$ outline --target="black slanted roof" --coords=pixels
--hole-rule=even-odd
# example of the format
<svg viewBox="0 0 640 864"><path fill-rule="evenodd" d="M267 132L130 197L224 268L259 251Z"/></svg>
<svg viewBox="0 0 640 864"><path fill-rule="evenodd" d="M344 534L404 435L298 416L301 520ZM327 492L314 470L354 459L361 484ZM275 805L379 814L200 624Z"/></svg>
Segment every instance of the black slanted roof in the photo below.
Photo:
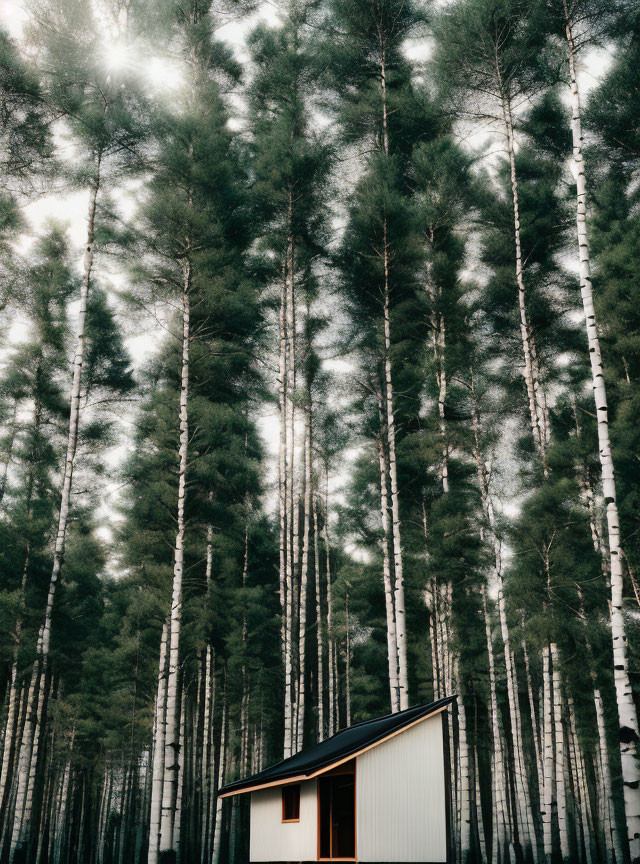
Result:
<svg viewBox="0 0 640 864"><path fill-rule="evenodd" d="M255 787L274 783L295 777L307 777L344 759L355 755L371 745L376 743L416 721L432 714L453 701L456 696L448 696L428 705L413 707L397 713L365 721L342 730L333 736L290 757L250 777L228 784L219 790L219 795L228 795L250 790Z"/></svg>

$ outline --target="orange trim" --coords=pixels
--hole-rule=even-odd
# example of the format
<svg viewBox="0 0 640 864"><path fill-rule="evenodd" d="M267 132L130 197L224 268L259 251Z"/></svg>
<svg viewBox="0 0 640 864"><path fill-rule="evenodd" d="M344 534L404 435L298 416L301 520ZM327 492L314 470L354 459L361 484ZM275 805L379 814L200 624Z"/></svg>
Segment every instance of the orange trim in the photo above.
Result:
<svg viewBox="0 0 640 864"><path fill-rule="evenodd" d="M432 712L419 718L395 731L383 738L355 752L308 775L300 775L240 789L227 792L219 796L221 799L244 793L310 780L322 775L347 762L358 757L369 750L385 742L418 724L441 713L447 709L449 705L445 705Z"/></svg>

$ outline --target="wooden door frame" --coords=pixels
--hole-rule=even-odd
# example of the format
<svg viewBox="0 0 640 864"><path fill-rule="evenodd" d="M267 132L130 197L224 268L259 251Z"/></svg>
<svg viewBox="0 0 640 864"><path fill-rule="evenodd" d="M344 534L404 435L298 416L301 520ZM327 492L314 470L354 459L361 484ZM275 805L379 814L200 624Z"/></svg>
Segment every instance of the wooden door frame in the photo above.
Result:
<svg viewBox="0 0 640 864"><path fill-rule="evenodd" d="M344 770L344 765L342 762L337 768L327 772L317 778L316 794L317 800L317 861L322 862L357 862L357 759L353 758L353 772ZM327 777L343 775L352 773L353 777L354 801L354 857L345 858L321 857L321 820L320 781ZM329 844L331 853L332 841L331 830L332 824L332 820L330 820L330 837Z"/></svg>

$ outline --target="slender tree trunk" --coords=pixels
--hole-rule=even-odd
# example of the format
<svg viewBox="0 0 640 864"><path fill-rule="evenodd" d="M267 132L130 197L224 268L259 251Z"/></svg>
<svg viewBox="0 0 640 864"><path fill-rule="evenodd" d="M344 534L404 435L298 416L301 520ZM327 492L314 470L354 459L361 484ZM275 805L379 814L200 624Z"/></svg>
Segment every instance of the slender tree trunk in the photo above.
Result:
<svg viewBox="0 0 640 864"><path fill-rule="evenodd" d="M502 92L502 111L505 128L510 167L512 198L514 221L515 267L520 317L520 328L524 359L524 375L527 392L530 420L534 442L541 457L545 477L548 472L546 460L546 438L544 408L544 399L534 365L531 328L528 316L525 284L523 273L523 262L520 232L519 194L515 160L515 146L510 101L504 89L501 68L496 58L496 69Z"/></svg>
<svg viewBox="0 0 640 864"><path fill-rule="evenodd" d="M329 538L328 533L329 511L329 483L327 470L325 497L325 507L323 533L325 549L327 593L327 609L328 681L329 699L328 734L330 738L337 729L336 719L337 701L336 697L337 687L337 672L333 631L332 606L332 583Z"/></svg>
<svg viewBox="0 0 640 864"><path fill-rule="evenodd" d="M168 669L166 706L164 774L160 831L160 853L176 849L174 831L179 773L179 757L180 753L179 728L180 710L179 671L180 636L182 612L182 593L185 523L186 479L187 474L189 437L188 430L188 410L190 343L190 306L191 268L189 260L185 258L183 264L182 326L182 357L179 420L180 431L178 456L179 460L177 518L177 530L174 551L174 564L171 609L168 632Z"/></svg>
<svg viewBox="0 0 640 864"><path fill-rule="evenodd" d="M311 505L311 396L308 388L307 397L307 407L305 421L305 429L304 452L305 459L303 543L300 582L299 639L298 656L299 660L298 681L298 697L296 747L297 751L301 750L303 746L305 707L306 638L306 618L310 532Z"/></svg>
<svg viewBox="0 0 640 864"><path fill-rule="evenodd" d="M493 792L492 833L492 864L498 864L499 858L499 850L511 841L506 836L506 820L504 816L505 804L505 790L503 776L504 757L498 709L494 654L490 620L486 597L486 588L482 586L482 598L489 667L490 699L490 710L493 746L494 781Z"/></svg>
<svg viewBox="0 0 640 864"><path fill-rule="evenodd" d="M288 523L287 503L288 499L287 482L287 364L287 349L288 341L286 325L286 307L287 303L286 276L283 274L279 316L279 337L280 343L279 366L279 412L280 428L278 474L279 512L279 590L281 613L281 635L282 669L285 667L287 652L287 589Z"/></svg>
<svg viewBox="0 0 640 864"><path fill-rule="evenodd" d="M550 648L547 642L542 649L543 665L543 714L544 718L543 733L544 771L544 809L542 813L544 851L547 864L551 864L553 851L552 844L552 814L554 762L552 689Z"/></svg>
<svg viewBox="0 0 640 864"><path fill-rule="evenodd" d="M389 288L389 252L387 240L387 222L385 213L384 228L384 272L385 276L384 297L384 331L385 353L384 362L386 419L391 500L393 549L395 582L394 601L396 624L396 637L398 652L398 686L400 711L409 707L405 608L403 566L401 539L396 452L396 440L394 406L391 367L390 305Z"/></svg>
<svg viewBox="0 0 640 864"><path fill-rule="evenodd" d="M466 712L462 696L457 700L458 714L458 740L460 787L460 856L461 864L466 864L471 854L471 807L469 778L470 774L470 763L467 736ZM459 671L459 656L455 658L455 676L459 685L461 685Z"/></svg>
<svg viewBox="0 0 640 864"><path fill-rule="evenodd" d="M558 824L561 850L561 854L564 861L569 861L569 846L567 822L567 808L564 767L565 763L565 741L562 717L562 686L558 651L556 643L550 643L550 650L552 669L554 732L555 780Z"/></svg>
<svg viewBox="0 0 640 864"><path fill-rule="evenodd" d="M93 263L96 207L97 198L100 187L100 159L98 158L95 179L90 189L87 236L84 258L84 273L82 282L75 353L73 363L73 379L71 393L68 439L57 533L45 615L41 652L46 661L49 654L51 632L52 612L56 589L63 560L70 506L73 471L77 446L80 411L81 382L85 348L85 332L87 305Z"/></svg>
<svg viewBox="0 0 640 864"><path fill-rule="evenodd" d="M570 696L567 701L568 705L569 731L573 747L576 766L576 788L581 825L587 864L593 864L594 859L592 854L591 835L591 829L592 819L590 809L590 802L588 789L586 781L585 767L577 733L574 704Z"/></svg>
<svg viewBox="0 0 640 864"><path fill-rule="evenodd" d="M223 698L219 754L218 787L219 790L224 784L226 773L226 737L227 711L226 688ZM216 795L216 801L215 824L214 828L212 860L213 864L219 864L220 857L223 799Z"/></svg>
<svg viewBox="0 0 640 864"><path fill-rule="evenodd" d="M153 759L152 770L152 784L150 818L148 856L148 864L156 864L158 857L160 834L160 826L164 779L165 739L166 717L168 633L168 621L164 621L161 640L159 666L157 692L155 710Z"/></svg>
<svg viewBox="0 0 640 864"><path fill-rule="evenodd" d="M484 822L481 791L480 776L478 758L478 749L476 745L474 749L474 768L475 790L476 820L480 857L480 862L488 862L489 858L487 852L487 841ZM492 782L492 772L490 772Z"/></svg>
<svg viewBox="0 0 640 864"><path fill-rule="evenodd" d="M351 727L351 689L350 685L351 671L351 642L350 625L349 602L349 595L347 592L345 600L346 622L346 637L345 660L345 692L346 714L346 726Z"/></svg>
<svg viewBox="0 0 640 864"><path fill-rule="evenodd" d="M285 759L294 752L294 739L296 734L295 719L293 648L294 618L294 595L297 530L298 522L296 510L297 503L294 491L296 472L295 445L295 399L296 377L296 332L294 270L294 243L291 229L293 214L293 191L289 190L288 222L290 229L287 245L286 267L285 271L286 287L287 382L286 386L287 464L286 470L287 548L286 581L287 606L286 617L286 640L287 650L285 660L285 704L284 753Z"/></svg>
<svg viewBox="0 0 640 864"><path fill-rule="evenodd" d="M575 169L577 197L577 228L580 269L580 283L585 319L596 411L600 461L607 520L611 586L611 618L614 676L619 722L619 734L627 834L632 864L640 860L640 769L638 757L639 724L628 671L628 656L623 605L623 576L620 543L620 535L615 478L609 431L607 397L591 279L590 254L587 232L587 191L583 152L580 96L575 65L576 51L568 7L564 1L565 31L567 40L571 90L573 157Z"/></svg>
<svg viewBox="0 0 640 864"><path fill-rule="evenodd" d="M387 432L384 414L382 395L376 386L381 433L378 437L378 447L381 495L380 500L382 531L383 571L387 632L388 673L389 679L391 710L393 714L400 709L398 670L398 650L396 628L396 621L389 552L390 539L389 522L389 513L387 487L387 462L382 435Z"/></svg>
<svg viewBox="0 0 640 864"><path fill-rule="evenodd" d="M313 496L314 557L316 601L317 655L317 688L318 692L317 701L318 741L322 741L324 737L325 724L324 719L324 633L322 609L321 582L321 572L319 550L318 510L317 493L314 488Z"/></svg>

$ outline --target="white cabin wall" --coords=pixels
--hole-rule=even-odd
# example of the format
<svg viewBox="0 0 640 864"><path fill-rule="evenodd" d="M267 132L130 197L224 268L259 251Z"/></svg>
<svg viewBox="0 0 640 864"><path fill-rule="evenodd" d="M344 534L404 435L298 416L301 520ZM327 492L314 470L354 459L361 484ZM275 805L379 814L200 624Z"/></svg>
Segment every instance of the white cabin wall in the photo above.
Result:
<svg viewBox="0 0 640 864"><path fill-rule="evenodd" d="M282 823L282 787L262 790L251 793L250 824L250 858L251 862L302 861L315 861L317 857L317 785L315 779L301 783L300 810L300 822Z"/></svg>
<svg viewBox="0 0 640 864"><path fill-rule="evenodd" d="M423 721L365 752L356 759L357 857L362 862L446 862L446 830L445 773L443 746L442 720L439 714Z"/></svg>

